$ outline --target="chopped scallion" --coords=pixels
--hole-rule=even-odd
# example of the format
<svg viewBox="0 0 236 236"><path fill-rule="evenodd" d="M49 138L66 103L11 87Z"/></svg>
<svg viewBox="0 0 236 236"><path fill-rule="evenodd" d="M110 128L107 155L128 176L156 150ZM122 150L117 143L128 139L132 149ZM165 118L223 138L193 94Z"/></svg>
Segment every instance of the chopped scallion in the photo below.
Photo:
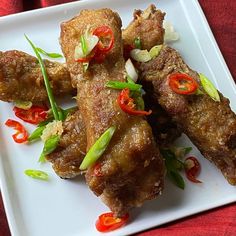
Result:
<svg viewBox="0 0 236 236"><path fill-rule="evenodd" d="M215 101L220 102L220 98L219 94L217 90L213 84L205 75L201 74L199 74L200 80L203 88L208 95Z"/></svg>
<svg viewBox="0 0 236 236"><path fill-rule="evenodd" d="M28 169L23 172L28 176L33 178L42 180L47 181L48 179L48 174L46 172L39 170Z"/></svg>
<svg viewBox="0 0 236 236"><path fill-rule="evenodd" d="M63 58L63 56L61 54L57 53L53 53L51 52L49 53L42 49L38 47L36 48L38 52L48 57L53 58Z"/></svg>
<svg viewBox="0 0 236 236"><path fill-rule="evenodd" d="M111 139L114 133L116 128L112 126L103 133L89 150L84 158L83 162L81 163L80 168L82 170L84 170L93 165L101 156L105 151L110 142Z"/></svg>
<svg viewBox="0 0 236 236"><path fill-rule="evenodd" d="M30 39L25 35L25 37L30 44L32 48L35 53L40 65L42 73L43 76L46 89L50 103L55 120L59 120L59 116L57 107L50 85L46 69L43 61L37 49Z"/></svg>
<svg viewBox="0 0 236 236"><path fill-rule="evenodd" d="M128 82L127 84L127 82L113 81L109 81L106 83L106 87L112 88L115 89L123 89L128 88L132 91L140 91L140 90L142 87L142 85Z"/></svg>

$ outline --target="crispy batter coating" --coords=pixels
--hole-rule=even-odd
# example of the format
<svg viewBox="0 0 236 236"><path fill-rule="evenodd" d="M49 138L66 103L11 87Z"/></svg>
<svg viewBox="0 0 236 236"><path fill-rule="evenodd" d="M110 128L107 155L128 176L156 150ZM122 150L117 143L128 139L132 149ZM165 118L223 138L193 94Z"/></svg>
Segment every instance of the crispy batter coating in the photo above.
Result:
<svg viewBox="0 0 236 236"><path fill-rule="evenodd" d="M63 178L72 178L82 173L79 167L84 157L86 152L87 142L85 129L83 119L78 109L77 111L67 117L67 118L63 123L63 132L59 144L54 152L53 152L45 158L52 163L52 166L57 175Z"/></svg>
<svg viewBox="0 0 236 236"><path fill-rule="evenodd" d="M47 101L48 97L45 88L43 78L38 60L34 57L26 53L15 50L10 51L2 52L0 54L0 100L10 102L18 100L27 101L38 102ZM66 94L72 94L73 90L69 73L65 65L57 62L52 62L44 59L44 61L47 71L51 85L53 89L54 94L58 96Z"/></svg>
<svg viewBox="0 0 236 236"><path fill-rule="evenodd" d="M230 184L236 185L236 116L230 108L228 99L220 95L221 99L221 102L216 102L210 98L207 94L199 95L180 95L173 92L169 86L167 76L175 72L182 72L187 74L194 78L199 84L199 78L198 74L187 66L177 51L165 45L157 58L141 66L142 74L142 78L144 82L144 86L153 94L153 103L159 103L171 116L176 123L181 126L184 132L198 148L205 157L216 165L221 171Z"/></svg>
<svg viewBox="0 0 236 236"><path fill-rule="evenodd" d="M154 46L163 44L164 38L164 29L162 25L164 19L165 13L162 13L159 9L158 11L154 5L150 5L147 9L143 11L139 10L135 10L133 15L134 19L122 33L123 37L124 45L133 45L136 38L140 38L142 45L143 48L149 50Z"/></svg>
<svg viewBox="0 0 236 236"><path fill-rule="evenodd" d="M155 198L159 194L163 187L164 173L164 164L158 149L155 144L151 129L147 122L144 118L136 116L130 116L122 111L116 101L119 93L119 91L111 89L105 87L105 83L110 80L115 80L124 81L124 61L122 51L123 51L121 35L121 20L117 14L108 9L102 9L98 10L84 10L76 17L61 25L61 44L74 85L77 85L78 93L78 104L85 124L87 136L87 149L89 149L101 135L107 129L112 126L116 126L116 131L108 147L103 155L99 160L101 167L101 176L96 176L93 171L95 167L90 167L86 174L86 179L87 183L93 192L101 198L117 216L121 216L134 207L140 206L146 200ZM88 71L84 73L81 63L76 63L74 59L74 50L80 39L80 35L84 33L88 25L92 30L101 25L108 25L112 30L115 37L115 42L113 47L102 64L90 63Z"/></svg>

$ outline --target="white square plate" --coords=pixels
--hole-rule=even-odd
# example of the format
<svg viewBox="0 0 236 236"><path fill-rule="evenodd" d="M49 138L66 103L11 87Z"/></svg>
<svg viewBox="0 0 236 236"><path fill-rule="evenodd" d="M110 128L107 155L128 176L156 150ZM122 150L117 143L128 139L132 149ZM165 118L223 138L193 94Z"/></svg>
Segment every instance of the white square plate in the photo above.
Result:
<svg viewBox="0 0 236 236"><path fill-rule="evenodd" d="M43 144L37 143L30 145L17 145L11 138L12 131L3 124L9 118L15 118L12 111L12 105L0 101L0 164L1 190L10 227L13 236L50 236L54 235L61 236L73 236L77 235L88 236L100 235L96 230L94 226L97 216L108 210L104 204L88 190L82 177L72 180L62 180L55 175L49 164L41 165L37 162ZM101 0L87 0L71 3L0 18L0 51L16 49L33 54L31 49L24 37L25 32L35 44L47 51L60 52L58 40L61 22L71 18L82 9L108 7L118 11L125 27L130 20L134 9L144 9L151 3L155 3L159 8L167 13L166 19L172 22L180 36L180 40L173 45L183 56L186 62L194 69L207 75L217 86L224 95L230 99L232 109L236 111L235 85L215 41L197 0L162 0L158 1L142 0L121 0L117 1ZM201 163L202 169L199 179L203 180L203 184L193 184L186 181L186 187L184 191L179 189L167 181L163 195L157 199L146 203L142 208L132 211L131 221L127 226L106 235L126 235L153 227L196 213L236 201L236 188L229 185L217 169L201 156L198 150L194 147L192 154L198 157ZM27 168L40 169L50 172L50 182L45 182L31 179L22 173ZM192 145L186 137L182 137L178 142L184 146ZM27 125L28 130L33 130L33 126Z"/></svg>

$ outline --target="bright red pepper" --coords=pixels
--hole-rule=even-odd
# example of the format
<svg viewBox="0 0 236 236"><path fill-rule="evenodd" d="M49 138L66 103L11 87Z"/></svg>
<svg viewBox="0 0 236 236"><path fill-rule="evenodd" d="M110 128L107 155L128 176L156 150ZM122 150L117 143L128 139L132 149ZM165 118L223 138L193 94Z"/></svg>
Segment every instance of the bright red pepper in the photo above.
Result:
<svg viewBox="0 0 236 236"><path fill-rule="evenodd" d="M191 156L192 157L188 157L185 161L184 164L185 168L185 172L187 177L191 182L198 183L202 183L201 181L196 179L196 177L200 171L200 164L196 158Z"/></svg>
<svg viewBox="0 0 236 236"><path fill-rule="evenodd" d="M15 142L18 143L22 143L27 141L28 139L28 134L26 130L22 124L21 124L17 121L10 119L8 119L5 123L5 125L9 127L13 127L17 132L13 135L12 136Z"/></svg>
<svg viewBox="0 0 236 236"><path fill-rule="evenodd" d="M125 224L127 223L129 216L128 214L120 218L116 218L114 217L114 213L110 212L109 213L105 213L99 216L98 220L96 222L96 229L100 232L107 232L112 231L121 227Z"/></svg>
<svg viewBox="0 0 236 236"><path fill-rule="evenodd" d="M198 88L198 84L193 78L186 74L182 73L175 73L170 75L169 76L169 85L170 87L175 93L187 95L189 94L193 94Z"/></svg>
<svg viewBox="0 0 236 236"><path fill-rule="evenodd" d="M99 38L99 42L98 43L89 55L83 58L80 58L75 61L79 62L89 62L92 60L93 60L98 63L102 63L103 62L105 58L107 53L113 48L114 44L114 35L111 28L107 26L102 26L98 27L93 31L93 35L95 35Z"/></svg>
<svg viewBox="0 0 236 236"><path fill-rule="evenodd" d="M153 112L151 110L147 111L139 110L135 110L135 106L134 99L129 96L130 89L126 88L122 90L118 97L117 101L121 109L125 112L131 115L149 115Z"/></svg>
<svg viewBox="0 0 236 236"><path fill-rule="evenodd" d="M104 25L104 26L97 27L93 32L93 35L96 35L99 39L99 41L97 45L98 50L103 53L108 53L112 48L114 44L114 35L112 29L109 27Z"/></svg>
<svg viewBox="0 0 236 236"><path fill-rule="evenodd" d="M100 177L104 176L103 175L101 171L101 165L102 164L98 163L93 167L93 176Z"/></svg>
<svg viewBox="0 0 236 236"><path fill-rule="evenodd" d="M45 106L39 106L33 105L29 110L25 110L17 107L14 107L13 110L16 116L26 122L33 124L37 124L47 119L47 114L48 108Z"/></svg>

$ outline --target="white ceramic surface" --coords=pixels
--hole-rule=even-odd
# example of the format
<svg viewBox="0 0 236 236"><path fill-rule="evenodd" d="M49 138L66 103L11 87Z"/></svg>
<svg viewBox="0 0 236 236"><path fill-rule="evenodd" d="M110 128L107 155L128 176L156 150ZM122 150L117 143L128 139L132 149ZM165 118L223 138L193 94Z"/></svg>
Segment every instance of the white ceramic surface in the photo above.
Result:
<svg viewBox="0 0 236 236"><path fill-rule="evenodd" d="M108 210L106 206L88 190L82 177L72 180L62 180L54 174L49 164L40 165L37 160L42 148L42 144L38 143L29 146L15 144L11 137L13 131L5 126L4 122L9 118L15 118L12 111L12 105L0 102L0 167L1 189L12 236L50 236L54 235L61 236L91 236L100 235L95 229L94 224L98 215ZM84 8L93 8L108 7L118 11L122 18L124 27L131 19L133 9L146 8L150 3L154 3L161 9L167 13L166 19L174 23L175 28L180 35L180 40L173 44L181 53L188 64L194 69L207 75L231 101L231 107L236 111L235 85L197 1L193 0L162 0L158 1L142 0L121 0L117 1L101 0L87 0L76 2L0 18L0 51L18 49L33 54L30 47L23 36L25 32L34 43L47 51L60 52L58 40L60 29L60 22L69 19ZM193 184L186 181L186 189L182 191L167 181L163 195L157 199L146 203L142 208L133 210L131 214L131 223L119 230L106 234L106 236L126 235L166 223L196 213L232 202L236 201L236 188L229 185L218 170L206 160L202 158L198 150L195 147L191 153L199 158L202 168L199 178L204 182L200 185ZM45 182L32 179L24 175L23 171L28 168L41 169L50 173L50 182ZM192 145L186 137L182 137L178 142L182 145ZM33 130L33 126L26 125L29 130Z"/></svg>

